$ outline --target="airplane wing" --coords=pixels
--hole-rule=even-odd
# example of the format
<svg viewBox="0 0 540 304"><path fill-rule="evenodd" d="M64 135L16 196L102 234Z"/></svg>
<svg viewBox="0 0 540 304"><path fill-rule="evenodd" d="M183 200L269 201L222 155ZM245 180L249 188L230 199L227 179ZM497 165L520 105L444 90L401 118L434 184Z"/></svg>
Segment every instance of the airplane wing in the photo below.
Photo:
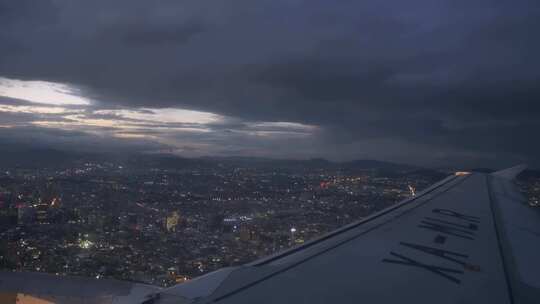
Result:
<svg viewBox="0 0 540 304"><path fill-rule="evenodd" d="M296 247L242 266L222 269L171 288L139 291L139 301L123 302L119 298L106 302L87 302L95 303L353 303L540 303L540 211L527 205L524 198L516 189L512 180L525 167L516 167L491 174L460 172L445 179L413 197L366 218ZM15 292L26 293L16 284L9 284L11 272L0 275L0 293ZM46 287L33 295L47 295ZM108 290L113 294L112 284Z"/></svg>

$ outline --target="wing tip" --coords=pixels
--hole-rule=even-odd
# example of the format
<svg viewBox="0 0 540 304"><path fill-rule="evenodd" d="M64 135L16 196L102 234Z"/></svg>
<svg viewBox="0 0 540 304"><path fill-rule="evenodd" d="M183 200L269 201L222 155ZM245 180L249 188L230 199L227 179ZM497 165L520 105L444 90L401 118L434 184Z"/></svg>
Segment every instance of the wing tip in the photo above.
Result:
<svg viewBox="0 0 540 304"><path fill-rule="evenodd" d="M511 180L516 178L523 171L528 168L528 164L522 164L515 166L505 169L497 171L491 174L494 176Z"/></svg>

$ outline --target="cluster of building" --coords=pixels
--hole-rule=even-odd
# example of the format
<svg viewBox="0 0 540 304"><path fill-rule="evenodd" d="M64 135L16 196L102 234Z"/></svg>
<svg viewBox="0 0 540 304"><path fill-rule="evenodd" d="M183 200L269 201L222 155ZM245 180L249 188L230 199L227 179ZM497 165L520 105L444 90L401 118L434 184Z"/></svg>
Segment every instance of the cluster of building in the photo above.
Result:
<svg viewBox="0 0 540 304"><path fill-rule="evenodd" d="M0 268L18 271L38 271L67 275L106 277L169 286L223 267L242 264L301 243L368 215L410 196L436 181L433 175L417 173L386 176L373 170L365 170L352 173L333 169L286 170L273 168L245 167L218 164L202 169L173 169L164 167L140 168L134 165L88 162L75 167L34 170L19 169L3 173L0 177Z"/></svg>
<svg viewBox="0 0 540 304"><path fill-rule="evenodd" d="M540 207L540 176L536 176L528 176L518 181L518 184L523 194L528 200L528 204L532 207Z"/></svg>

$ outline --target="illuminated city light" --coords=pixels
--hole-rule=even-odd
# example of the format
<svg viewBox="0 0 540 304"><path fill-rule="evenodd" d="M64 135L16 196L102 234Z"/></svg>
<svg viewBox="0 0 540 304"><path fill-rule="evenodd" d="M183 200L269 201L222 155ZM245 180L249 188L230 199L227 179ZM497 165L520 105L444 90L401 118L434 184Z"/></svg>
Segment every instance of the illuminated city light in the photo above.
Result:
<svg viewBox="0 0 540 304"><path fill-rule="evenodd" d="M409 191L410 189L411 196L414 196L412 197L416 196L416 192L415 188L411 185L408 185Z"/></svg>
<svg viewBox="0 0 540 304"><path fill-rule="evenodd" d="M91 248L94 244L94 243L88 240L82 240L81 242L80 240L79 247L83 249L87 249Z"/></svg>

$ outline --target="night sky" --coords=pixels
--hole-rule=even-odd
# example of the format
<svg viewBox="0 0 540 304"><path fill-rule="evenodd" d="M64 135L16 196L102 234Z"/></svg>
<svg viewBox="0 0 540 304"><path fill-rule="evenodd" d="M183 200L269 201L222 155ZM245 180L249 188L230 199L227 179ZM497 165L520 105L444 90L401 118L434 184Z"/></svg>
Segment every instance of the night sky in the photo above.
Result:
<svg viewBox="0 0 540 304"><path fill-rule="evenodd" d="M83 151L112 151L171 152L184 156L253 156L283 158L306 158L321 157L333 160L374 159L429 166L481 166L502 167L524 162L540 167L540 5L537 0L514 1L418 0L336 1L302 0L188 0L178 1L114 0L0 0L0 142L5 145L50 146L59 149Z"/></svg>

